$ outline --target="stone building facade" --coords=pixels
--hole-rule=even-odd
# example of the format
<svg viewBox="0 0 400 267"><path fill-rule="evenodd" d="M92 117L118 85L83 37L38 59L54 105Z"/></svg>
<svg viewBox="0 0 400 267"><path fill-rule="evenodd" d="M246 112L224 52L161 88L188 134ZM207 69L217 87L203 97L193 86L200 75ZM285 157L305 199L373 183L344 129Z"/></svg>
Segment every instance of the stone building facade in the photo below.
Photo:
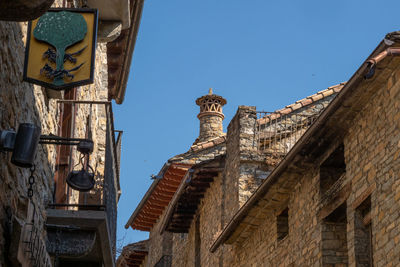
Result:
<svg viewBox="0 0 400 267"><path fill-rule="evenodd" d="M176 159L187 164L186 170L175 176L174 185L165 183L166 177L162 169L155 185L150 188L126 225L138 230L150 231L147 254L139 259L127 249L121 254L121 266L399 266L399 203L398 160L400 153L399 129L400 103L399 61L400 50L396 33L388 34L347 83L331 87L272 113L257 112L255 107L241 106L230 123L226 135L221 133L221 142L215 143L211 140L195 143L188 152L171 159L166 164L172 164ZM222 148L218 154L212 152L217 148Z"/></svg>
<svg viewBox="0 0 400 267"><path fill-rule="evenodd" d="M122 27L123 19L112 18L116 30L110 32L109 28L102 26L110 24L105 16L99 15L98 41L96 49L94 84L83 86L60 92L22 81L27 33L27 20L36 18L44 13L50 5L54 7L81 8L99 8L85 1L57 1L15 1L15 5L21 7L26 5L31 8L27 14L20 10L18 16L9 17L15 7L10 2L10 12L4 16L7 10L2 9L0 16L0 123L0 130L17 130L22 123L31 123L40 127L42 135L54 135L66 138L88 138L94 141L93 151L87 161L92 166L96 183L94 189L86 193L74 190L66 185L65 180L69 172L78 169L80 155L75 147L39 144L34 162L35 168L32 174L30 169L17 167L10 160L12 154L4 151L0 154L0 266L70 266L71 262L77 266L115 266L116 206L120 195L119 180L119 149L121 142L121 135L114 129L111 99L122 102L134 44L139 25L143 1L119 1L125 2L130 22ZM28 178L33 174L34 179L32 198L28 196ZM122 84L116 85L111 82L117 78ZM100 224L106 224L104 230Z"/></svg>

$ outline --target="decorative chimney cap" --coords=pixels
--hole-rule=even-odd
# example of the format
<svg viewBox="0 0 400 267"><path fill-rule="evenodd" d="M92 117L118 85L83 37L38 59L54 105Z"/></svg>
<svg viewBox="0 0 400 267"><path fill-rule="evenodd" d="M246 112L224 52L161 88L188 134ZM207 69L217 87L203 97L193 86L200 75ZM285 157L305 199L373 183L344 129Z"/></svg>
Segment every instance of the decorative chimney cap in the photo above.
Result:
<svg viewBox="0 0 400 267"><path fill-rule="evenodd" d="M212 88L209 88L209 92L208 94L201 97L196 100L196 104L200 106L200 113L198 114L198 118L199 118L206 115L215 115L224 118L224 116L222 112L222 106L223 106L228 102L224 98L218 95L214 94Z"/></svg>

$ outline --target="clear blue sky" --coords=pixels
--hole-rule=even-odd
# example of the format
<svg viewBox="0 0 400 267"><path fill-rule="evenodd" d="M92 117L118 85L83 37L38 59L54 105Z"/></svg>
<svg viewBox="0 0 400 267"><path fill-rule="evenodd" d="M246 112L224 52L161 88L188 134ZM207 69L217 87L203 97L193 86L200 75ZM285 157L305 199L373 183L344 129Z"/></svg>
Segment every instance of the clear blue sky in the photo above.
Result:
<svg viewBox="0 0 400 267"><path fill-rule="evenodd" d="M217 0L146 0L133 58L125 100L123 104L114 106L116 129L124 130L121 169L121 180L122 194L118 208L118 239L125 237L124 244L147 238L147 233L124 228L125 224L151 183L150 175L158 173L162 166L170 157L188 150L198 134L198 107L194 102L196 98L207 93L209 87L214 87L214 93L224 96L229 103L224 107L225 118L224 125L225 129L239 105L257 106L257 110L273 111L330 86L348 80L388 32L400 30L400 1L354 0L319 1Z"/></svg>

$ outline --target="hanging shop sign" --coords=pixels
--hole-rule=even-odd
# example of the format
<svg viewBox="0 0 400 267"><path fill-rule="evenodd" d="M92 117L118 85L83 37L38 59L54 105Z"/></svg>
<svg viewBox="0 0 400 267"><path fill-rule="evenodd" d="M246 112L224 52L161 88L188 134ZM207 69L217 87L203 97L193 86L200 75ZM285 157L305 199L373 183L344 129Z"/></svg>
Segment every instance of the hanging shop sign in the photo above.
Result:
<svg viewBox="0 0 400 267"><path fill-rule="evenodd" d="M62 90L93 83L94 79L94 70L95 54L97 31L97 10L93 9L67 9L51 9L38 19L29 22L27 38L23 79L28 82L40 85L49 88L57 90Z"/></svg>

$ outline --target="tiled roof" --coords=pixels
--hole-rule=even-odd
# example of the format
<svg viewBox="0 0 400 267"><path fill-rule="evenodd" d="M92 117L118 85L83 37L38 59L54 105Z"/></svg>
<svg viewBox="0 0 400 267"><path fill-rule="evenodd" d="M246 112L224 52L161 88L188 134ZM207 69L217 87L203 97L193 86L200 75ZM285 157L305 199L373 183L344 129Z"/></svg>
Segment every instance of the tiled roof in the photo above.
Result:
<svg viewBox="0 0 400 267"><path fill-rule="evenodd" d="M166 230L171 232L186 233L189 231L192 221L198 209L199 204L205 193L216 176L224 170L225 157L223 154L212 159L204 161L191 167L190 173L182 181L178 189L170 203L167 209L167 211L161 224L161 233Z"/></svg>
<svg viewBox="0 0 400 267"><path fill-rule="evenodd" d="M118 38L111 42L107 42L108 81L108 95L110 100L115 99L116 103L120 104L123 102L125 93L134 49L141 18L143 8L144 0L134 1L136 0L130 0L130 14L131 26L127 29L122 30Z"/></svg>
<svg viewBox="0 0 400 267"><path fill-rule="evenodd" d="M124 247L117 261L117 267L140 267L148 254L148 244L149 240L144 240L134 243L132 243Z"/></svg>
<svg viewBox="0 0 400 267"><path fill-rule="evenodd" d="M225 142L226 140L226 134L223 135L209 140L208 140L204 142L198 143L193 144L190 149L190 151L197 152L220 144Z"/></svg>
<svg viewBox="0 0 400 267"><path fill-rule="evenodd" d="M259 118L259 123L267 123L271 120L274 120L278 118L283 115L289 114L302 108L312 104L326 97L330 96L339 92L343 88L346 83L344 82L339 84L327 88L327 89L317 92L317 93L300 100L299 100L292 104L288 105L281 109L275 111L269 115L266 116L260 119Z"/></svg>
<svg viewBox="0 0 400 267"><path fill-rule="evenodd" d="M164 211L165 208L169 203L180 184L181 181L190 167L190 165L184 164L173 163L162 170L153 183L132 215L125 227L127 228L130 226L134 229L145 231L150 231Z"/></svg>
<svg viewBox="0 0 400 267"><path fill-rule="evenodd" d="M156 179L150 187L125 226L127 229L130 225L134 229L145 231L150 231L163 213L165 209L169 204L184 177L187 173L188 169L193 165L208 159L212 159L219 155L224 154L223 143L227 140L225 135L210 140L206 142L198 143L194 145L185 153L177 155L168 160L167 167L163 167ZM214 150L210 151L208 149L211 148L215 148Z"/></svg>

